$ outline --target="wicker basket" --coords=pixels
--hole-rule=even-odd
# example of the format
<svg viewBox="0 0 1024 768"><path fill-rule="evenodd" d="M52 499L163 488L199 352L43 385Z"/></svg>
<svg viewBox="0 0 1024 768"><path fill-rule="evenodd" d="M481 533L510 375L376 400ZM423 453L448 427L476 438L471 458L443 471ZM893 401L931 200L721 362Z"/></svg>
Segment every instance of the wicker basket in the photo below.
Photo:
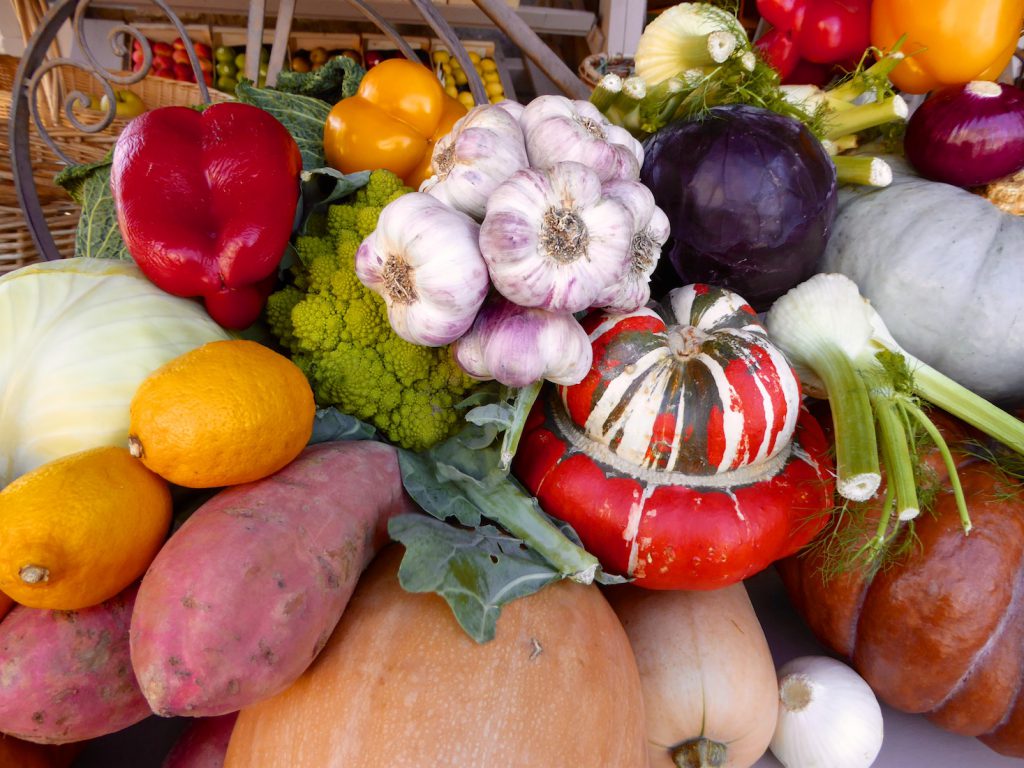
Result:
<svg viewBox="0 0 1024 768"><path fill-rule="evenodd" d="M0 275L40 260L15 194L8 133L10 105L14 76L19 60L9 56L0 56ZM37 192L49 229L62 256L69 257L74 254L75 234L81 208L52 180L66 165L32 128L29 134L29 150ZM115 119L110 126L96 133L84 133L64 122L48 126L49 135L65 154L80 164L99 161L110 151L127 120ZM136 92L148 108L175 105L188 105L201 103L201 92L196 84L147 76L137 84L116 87ZM60 73L65 94L77 90L86 93L102 93L102 86L88 72L65 66ZM77 109L75 115L86 124L98 122L100 113ZM227 94L210 89L211 100L215 102L230 100Z"/></svg>
<svg viewBox="0 0 1024 768"><path fill-rule="evenodd" d="M584 58L578 68L578 73L581 79L591 88L595 88L603 76L611 72L619 75L624 78L633 74L634 68L634 62L632 58L619 56L610 56L606 53L596 53Z"/></svg>

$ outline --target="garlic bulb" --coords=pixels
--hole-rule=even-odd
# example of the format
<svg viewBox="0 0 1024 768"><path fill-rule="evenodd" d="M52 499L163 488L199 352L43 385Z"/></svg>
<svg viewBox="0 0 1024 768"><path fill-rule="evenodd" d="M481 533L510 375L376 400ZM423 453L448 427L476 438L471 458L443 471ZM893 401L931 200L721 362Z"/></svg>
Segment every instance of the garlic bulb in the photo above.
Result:
<svg viewBox="0 0 1024 768"><path fill-rule="evenodd" d="M534 99L524 109L520 122L525 136L527 153L531 167L546 169L561 161L574 161L582 163L595 171L603 182L615 179L637 179L644 159L644 148L626 129L613 124L592 104L586 101L573 101L563 96L545 95Z"/></svg>
<svg viewBox="0 0 1024 768"><path fill-rule="evenodd" d="M435 173L420 189L479 221L483 218L488 197L499 185L515 172L528 166L523 134L518 122L509 112L497 105L482 105L476 107L457 121L450 132L436 143L432 156L432 163Z"/></svg>
<svg viewBox="0 0 1024 768"><path fill-rule="evenodd" d="M590 369L592 362L592 348L588 335L572 314L554 314L544 310L519 306L496 294L492 294L478 313L471 330L454 343L453 349L456 361L468 375L478 379L493 379L507 386L522 387L542 379L565 385L575 384L581 381Z"/></svg>
<svg viewBox="0 0 1024 768"><path fill-rule="evenodd" d="M623 312L632 312L645 305L650 299L650 278L658 263L662 247L670 233L670 224L667 216L655 203L654 195L643 183L625 180L614 180L603 185L603 194L619 201L629 210L633 221L633 234L630 249L629 267L622 279L596 300L595 306L612 309Z"/></svg>
<svg viewBox="0 0 1024 768"><path fill-rule="evenodd" d="M570 313L585 310L622 278L630 264L633 220L629 210L618 200L603 195L600 180L596 173L580 163L564 161L547 170L525 169L514 174L491 195L480 231L480 250L486 262L494 287L508 299L523 306Z"/></svg>
<svg viewBox="0 0 1024 768"><path fill-rule="evenodd" d="M518 122L521 120L521 117L526 106L518 102L507 99L503 99L494 105L504 110Z"/></svg>
<svg viewBox="0 0 1024 768"><path fill-rule="evenodd" d="M441 346L452 342L468 330L489 289L487 270L478 247L479 225L469 217L427 194L416 192L400 196L381 211L376 229L361 244L356 255L356 273L362 283L384 297L391 327L402 339L424 346Z"/></svg>
<svg viewBox="0 0 1024 768"><path fill-rule="evenodd" d="M880 751L883 739L883 724L881 710L873 691L857 673L844 663L828 657L799 657L784 665L779 671L779 713L775 732L769 749L786 768L866 768L872 764Z"/></svg>

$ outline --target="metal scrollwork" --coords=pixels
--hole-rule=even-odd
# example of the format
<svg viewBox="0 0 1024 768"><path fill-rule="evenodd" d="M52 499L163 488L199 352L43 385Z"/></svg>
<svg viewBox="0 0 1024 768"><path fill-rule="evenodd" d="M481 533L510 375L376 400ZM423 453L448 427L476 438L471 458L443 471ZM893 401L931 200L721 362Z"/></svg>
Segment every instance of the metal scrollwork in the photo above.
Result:
<svg viewBox="0 0 1024 768"><path fill-rule="evenodd" d="M118 25L108 33L107 40L113 53L121 58L131 55L131 41L137 41L143 53L141 65L129 72L106 68L97 57L85 35L84 23L91 0L61 0L50 7L27 44L13 84L9 128L12 172L16 194L29 226L31 236L41 256L48 260L61 258L48 228L36 189L29 149L30 121L39 136L61 161L69 165L76 164L50 136L50 127L39 113L40 90L46 74L68 67L85 72L96 81L106 98L107 109L94 120L83 121L80 110L91 106L90 96L79 89L71 90L62 97L61 112L70 126L82 133L97 133L109 127L116 116L115 86L138 83L149 74L153 61L153 51L144 34L129 24ZM200 93L202 103L210 104L210 96L198 58L184 25L165 0L149 0L163 12L183 41ZM46 54L62 27L69 22L84 61L62 57L46 60Z"/></svg>

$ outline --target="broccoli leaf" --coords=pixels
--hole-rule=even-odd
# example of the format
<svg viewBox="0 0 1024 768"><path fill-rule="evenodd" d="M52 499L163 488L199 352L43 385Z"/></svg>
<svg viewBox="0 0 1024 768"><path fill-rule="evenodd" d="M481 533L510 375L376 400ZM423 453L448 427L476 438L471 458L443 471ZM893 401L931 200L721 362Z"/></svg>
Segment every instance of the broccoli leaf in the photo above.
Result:
<svg viewBox="0 0 1024 768"><path fill-rule="evenodd" d="M461 626L479 643L491 639L501 606L513 599L533 593L554 580L565 577L584 582L619 583L627 579L603 573L596 559L584 550L578 536L568 524L553 520L543 512L536 499L509 475L506 461L508 446L517 444L528 410L540 389L539 385L518 390L491 389L486 397L477 393L461 404L473 407L461 432L421 454L400 449L399 458L404 487L414 501L436 521L403 521L388 530L407 547L400 573L403 586L412 591L436 591L447 601Z"/></svg>
<svg viewBox="0 0 1024 768"><path fill-rule="evenodd" d="M309 170L303 170L300 177L301 196L296 215L296 224L292 230L300 234L308 234L308 223L314 215L324 212L329 205L343 200L359 189L366 186L370 175L370 171L362 171L350 174L345 174L333 168L325 167Z"/></svg>
<svg viewBox="0 0 1024 768"><path fill-rule="evenodd" d="M265 110L279 120L294 138L301 152L304 170L317 169L326 165L323 147L323 130L331 107L322 100L302 95L287 93L274 89L256 87L249 80L243 80L236 86L236 97L240 102L252 105Z"/></svg>
<svg viewBox="0 0 1024 768"><path fill-rule="evenodd" d="M378 439L376 431L372 426L332 406L324 408L316 408L312 434L307 445L313 445L318 443L345 440L371 440Z"/></svg>
<svg viewBox="0 0 1024 768"><path fill-rule="evenodd" d="M274 89L282 92L317 98L332 105L341 99L355 94L365 72L363 68L352 59L344 56L338 56L329 60L316 70L306 73L302 73L284 70L280 72Z"/></svg>
<svg viewBox="0 0 1024 768"><path fill-rule="evenodd" d="M389 535L407 548L399 570L399 582L409 592L435 592L446 600L460 625L478 644L494 639L500 608L512 600L529 595L560 578L560 574L531 550L524 548L521 541L490 525L469 529L449 525L425 515L407 514L389 520Z"/></svg>
<svg viewBox="0 0 1024 768"><path fill-rule="evenodd" d="M120 233L113 196L110 189L111 154L97 163L69 166L55 177L55 182L64 188L82 208L76 232L75 256L131 261L131 257Z"/></svg>

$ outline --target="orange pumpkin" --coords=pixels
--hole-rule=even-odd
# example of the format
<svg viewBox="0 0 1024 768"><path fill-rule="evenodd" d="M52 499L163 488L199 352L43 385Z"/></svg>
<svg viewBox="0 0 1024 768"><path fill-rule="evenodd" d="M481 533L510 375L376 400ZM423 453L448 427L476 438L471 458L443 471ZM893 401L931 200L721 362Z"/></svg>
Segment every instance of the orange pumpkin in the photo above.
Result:
<svg viewBox="0 0 1024 768"><path fill-rule="evenodd" d="M229 744L225 768L324 768L331 765L382 768L401 765L548 768L583 766L647 767L647 754L643 703L637 666L623 628L597 587L561 581L504 607L494 641L477 645L457 624L447 604L437 595L405 593L395 577L401 549L393 546L380 555L363 576L332 638L306 673L286 691L241 711Z"/></svg>
<svg viewBox="0 0 1024 768"><path fill-rule="evenodd" d="M919 542L906 556L872 574L850 571L826 580L820 548L777 564L790 598L817 637L830 648L847 658L884 702L901 711L924 714L943 729L978 737L997 752L1024 758L1024 512L1024 487L989 463L960 452L955 457L973 528L965 537L945 470L934 454L926 458L938 476L939 491L931 513L925 512L914 523ZM867 509L868 520L877 521L878 506ZM851 518L846 516L838 525L845 527Z"/></svg>

